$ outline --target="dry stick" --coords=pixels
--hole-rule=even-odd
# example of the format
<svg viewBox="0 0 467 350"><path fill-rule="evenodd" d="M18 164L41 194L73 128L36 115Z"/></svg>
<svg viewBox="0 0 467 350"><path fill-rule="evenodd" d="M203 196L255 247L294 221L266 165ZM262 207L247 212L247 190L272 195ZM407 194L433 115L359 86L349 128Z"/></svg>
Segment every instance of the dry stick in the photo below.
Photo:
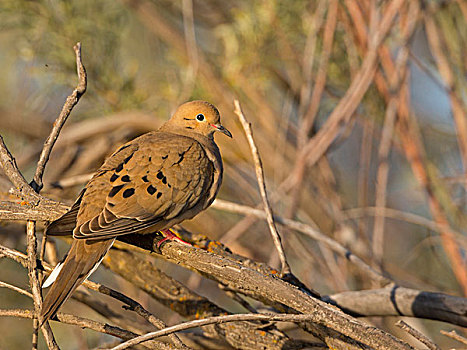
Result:
<svg viewBox="0 0 467 350"><path fill-rule="evenodd" d="M396 120L398 103L404 99L408 93L408 81L409 77L408 68L409 44L416 27L418 21L420 8L418 2L412 2L409 9L408 20L402 28L402 41L401 48L397 54L395 70L398 73L388 78L390 91L398 91L391 96L387 105L385 118L380 145L378 151L379 164L377 174L377 181L375 207L382 208L386 206L386 193L389 169L388 158L390 153L394 129ZM384 230L385 216L377 216L374 221L372 249L377 265L382 269L384 250Z"/></svg>
<svg viewBox="0 0 467 350"><path fill-rule="evenodd" d="M345 210L346 218L347 220L356 219L367 216L383 216L385 217L403 221L417 225L425 227L435 232L440 232L440 228L436 222L419 215L391 208L386 207L382 208L372 207L362 207L360 208L353 208ZM452 232L456 237L457 240L461 241L465 244L467 244L467 238L463 234L458 231L452 230Z"/></svg>
<svg viewBox="0 0 467 350"><path fill-rule="evenodd" d="M427 193L429 207L433 217L439 228L443 247L448 257L457 280L463 289L465 294L467 294L467 276L461 256L448 221L439 200L434 191L433 185L424 164L424 151L422 142L417 130L414 129L409 109L408 101L404 101L404 103L400 103L398 108L399 122L397 126L405 153L415 176ZM377 73L376 78L381 77L375 80L376 86L383 97L387 100L389 99L386 77L396 74L389 49L385 46L381 46L379 54L383 71ZM357 28L359 36L359 41L364 44L367 40L367 35L364 27L358 2L348 0L345 2L355 4L349 12L353 16L353 24Z"/></svg>
<svg viewBox="0 0 467 350"><path fill-rule="evenodd" d="M19 293L27 296L31 298L32 300L33 296L33 295L25 290L15 286L2 281L0 281L0 287L2 287L10 289L15 291Z"/></svg>
<svg viewBox="0 0 467 350"><path fill-rule="evenodd" d="M457 333L455 330L450 331L452 332L446 332L448 331L441 330L440 333L444 335L460 342L466 345L467 345L467 338L464 337L458 334Z"/></svg>
<svg viewBox="0 0 467 350"><path fill-rule="evenodd" d="M87 75L81 60L81 44L79 41L73 48L76 55L76 59L78 79L78 86L73 90L72 94L68 96L59 116L55 121L52 130L44 144L33 180L30 184L37 193L42 189L43 185L42 177L51 152L54 145L64 124L65 123L73 108L79 101L80 97L85 93L87 85Z"/></svg>
<svg viewBox="0 0 467 350"><path fill-rule="evenodd" d="M70 96L68 96L60 114L54 123L52 130L44 144L33 180L30 185L38 194L43 186L42 177L52 149L61 130L72 110L86 90L87 80L86 72L81 60L81 45L79 42L73 47L76 56L77 70L79 82L77 86ZM38 318L41 312L42 304L41 288L40 287L41 273L37 268L37 239L35 229L35 221L27 220L28 260L28 266L29 278L33 296L36 317L33 320L33 349L37 349L37 330L39 326L39 322ZM47 321L43 328L44 336L47 342L49 349L59 349L53 337L53 334ZM43 255L42 249L40 254Z"/></svg>
<svg viewBox="0 0 467 350"><path fill-rule="evenodd" d="M337 253L345 257L363 271L374 280L384 285L391 283L391 280L385 277L368 265L361 259L339 243L308 225L295 220L287 219L278 216L274 216L274 219L280 224L302 233L324 244ZM246 215L251 215L262 219L266 218L266 213L262 210L239 204L218 199L216 199L211 207L221 210L238 213Z"/></svg>
<svg viewBox="0 0 467 350"><path fill-rule="evenodd" d="M451 105L451 109L457 131L458 143L464 170L464 175L467 168L467 113L463 105L462 99L459 95L459 91L456 91L455 86L455 74L451 68L451 64L446 56L443 46L442 39L433 17L435 9L435 6L430 6L431 11L427 11L424 18L425 29L429 45L433 56L438 67L438 71L446 86Z"/></svg>
<svg viewBox="0 0 467 350"><path fill-rule="evenodd" d="M315 83L312 94L308 111L306 113L303 117L302 124L299 131L298 146L300 150L307 142L307 137L314 123L319 109L320 103L326 82L328 64L331 53L337 19L338 4L337 0L333 0L329 2L328 12L324 29L323 40L323 47ZM302 184L306 173L301 173L301 177L297 178L297 179L292 190L290 205L285 216L289 218L293 218L299 205L302 191Z"/></svg>
<svg viewBox="0 0 467 350"><path fill-rule="evenodd" d="M109 350L123 350L148 340L175 332L207 325L212 324L218 324L228 322L243 321L262 320L272 322L276 321L291 322L302 322L310 320L311 316L309 315L283 314L237 314L233 315L215 316L199 320L188 321L174 326L168 327L162 330L145 334L125 342Z"/></svg>
<svg viewBox="0 0 467 350"><path fill-rule="evenodd" d="M111 297L124 303L128 305L128 309L135 312L157 328L160 329L167 327L163 321L159 319L148 311L140 304L134 300L123 294L117 291L105 286L98 283L92 282L88 280L85 286L90 289ZM186 347L177 335L173 334L170 334L169 337L171 339L175 346L182 347Z"/></svg>
<svg viewBox="0 0 467 350"><path fill-rule="evenodd" d="M112 326L108 324L77 316L60 312L57 315L57 320L64 324L75 325L80 327L90 329L105 334L114 336L124 340L131 339L138 336L138 334L129 331L118 327ZM10 317L33 318L33 313L31 310L15 309L0 309L0 316L5 317ZM161 349L162 343L158 342L154 346L149 348L156 349Z"/></svg>
<svg viewBox="0 0 467 350"><path fill-rule="evenodd" d="M66 315L64 320L62 316L66 314L59 313L57 317L60 322L78 325L84 327L116 336L125 339L129 339L134 338L137 334L106 324L102 324L102 326L95 326L101 323L71 315ZM106 295L110 296L131 306L131 302L137 303L130 298L105 286L87 280L82 284L88 288L99 292ZM0 245L0 257L5 256L17 262L26 267L28 266L28 257L24 254L13 249ZM16 316L20 317L33 318L35 314L28 310L3 310L0 308L0 316ZM155 325L156 321L154 316L141 307L140 309L134 309L137 313ZM17 291L34 299L33 295L16 287L0 281L0 287L4 286ZM50 272L53 268L47 263L43 262L43 266L45 270ZM113 329L118 330L118 332L108 332L105 330L111 330ZM186 348L183 344L180 348ZM15 315L15 311L20 313ZM126 336L122 336L122 334L126 334ZM125 333L118 333L119 332L127 332Z"/></svg>
<svg viewBox="0 0 467 350"><path fill-rule="evenodd" d="M313 166L327 151L337 136L341 129L341 125L349 122L364 95L368 89L372 81L377 68L378 49L391 28L392 23L401 6L402 6L405 0L395 0L388 5L380 24L371 36L369 42L369 47L366 53L361 66L345 95L339 102L337 106L329 116L325 124L317 133L301 150L296 159L295 164L290 176L283 183L280 187L286 190L290 190L293 186L303 178L307 167Z"/></svg>
<svg viewBox="0 0 467 350"><path fill-rule="evenodd" d="M427 337L423 334L409 325L405 322L401 320L400 320L395 323L395 325L405 331L424 344L431 350L440 350L440 348Z"/></svg>
<svg viewBox="0 0 467 350"><path fill-rule="evenodd" d="M36 253L37 247L37 242L35 229L36 225L35 221L27 221L26 229L27 233L27 262L29 281L32 291L35 311L33 319L32 349L37 349L38 345L38 336L39 322L38 317L39 317L42 305L42 298L41 293L39 271L37 267L37 257ZM56 343L51 328L47 323L42 328L43 334L49 349L60 349Z"/></svg>
<svg viewBox="0 0 467 350"><path fill-rule="evenodd" d="M347 291L336 294L323 297L323 300L331 303L337 306L349 314L356 316L364 316L368 317L375 316L400 316L413 317L421 319L430 319L445 322L462 327L467 327L467 315L465 311L467 308L467 299L442 293L431 292L416 290L399 286L393 284L384 288L376 289L353 291Z"/></svg>
<svg viewBox="0 0 467 350"><path fill-rule="evenodd" d="M253 137L250 123L246 119L242 111L238 100L234 100L234 104L235 108L234 113L238 116L246 135L251 151L255 166L256 175L266 215L268 225L277 251L281 262L281 275L284 276L291 273L291 271L284 252L279 233L275 225L272 210L268 199L261 159Z"/></svg>

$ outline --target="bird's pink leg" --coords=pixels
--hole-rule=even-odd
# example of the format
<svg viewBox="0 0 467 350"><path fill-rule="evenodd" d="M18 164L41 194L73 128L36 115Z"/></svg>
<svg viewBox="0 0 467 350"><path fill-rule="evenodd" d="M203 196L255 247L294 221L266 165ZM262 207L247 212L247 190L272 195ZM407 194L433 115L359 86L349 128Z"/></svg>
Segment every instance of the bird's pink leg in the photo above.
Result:
<svg viewBox="0 0 467 350"><path fill-rule="evenodd" d="M171 229L167 229L159 231L161 232L166 236L157 243L157 247L159 250L162 244L163 243L169 240L174 240L187 245L192 246L190 243L186 242L181 239L175 234L173 232Z"/></svg>

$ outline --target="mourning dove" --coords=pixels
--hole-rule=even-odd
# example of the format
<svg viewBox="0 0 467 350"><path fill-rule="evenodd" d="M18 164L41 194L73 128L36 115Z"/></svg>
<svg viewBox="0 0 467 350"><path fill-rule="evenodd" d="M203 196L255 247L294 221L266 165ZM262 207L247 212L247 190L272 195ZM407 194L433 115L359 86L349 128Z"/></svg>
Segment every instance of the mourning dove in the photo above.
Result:
<svg viewBox="0 0 467 350"><path fill-rule="evenodd" d="M167 237L163 240L176 238L168 229L184 220L192 218L211 204L217 195L222 180L223 166L219 150L213 138L214 131L219 131L230 137L230 132L221 125L219 112L212 104L202 101L193 101L181 105L170 119L156 131L145 134L123 145L107 159L83 190L69 212L50 224L45 231L50 235L64 235L72 233L74 240L65 260L55 268L43 286L53 284L43 303L40 319L42 323L55 315L58 309L78 286L96 269L118 236L133 233L141 234L160 231Z"/></svg>

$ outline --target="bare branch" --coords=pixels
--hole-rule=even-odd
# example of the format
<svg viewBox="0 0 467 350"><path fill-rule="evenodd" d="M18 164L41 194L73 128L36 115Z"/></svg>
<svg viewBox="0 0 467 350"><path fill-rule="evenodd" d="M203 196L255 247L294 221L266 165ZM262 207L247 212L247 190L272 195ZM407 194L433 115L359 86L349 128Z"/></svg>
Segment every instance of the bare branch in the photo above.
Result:
<svg viewBox="0 0 467 350"><path fill-rule="evenodd" d="M88 319L64 313L58 313L56 317L59 322L66 324L73 325L93 330L102 333L114 336L124 340L133 339L139 335L118 327ZM15 309L0 309L0 316L28 318L31 319L35 316L31 310ZM142 345L150 349L175 349L161 342L151 341Z"/></svg>
<svg viewBox="0 0 467 350"><path fill-rule="evenodd" d="M427 337L423 334L409 325L405 322L401 320L400 320L394 324L396 325L396 326L402 329L424 344L431 350L440 350L440 348Z"/></svg>
<svg viewBox="0 0 467 350"><path fill-rule="evenodd" d="M349 291L323 297L324 301L328 301L354 316L404 316L422 318L448 322L452 324L467 327L467 299L440 293L422 291L401 287L396 285L392 285L381 289L354 291Z"/></svg>
<svg viewBox="0 0 467 350"><path fill-rule="evenodd" d="M441 330L440 333L444 335L462 343L466 345L467 345L467 338L464 337L460 335L454 330L450 331L452 332L446 332L448 331Z"/></svg>
<svg viewBox="0 0 467 350"><path fill-rule="evenodd" d="M37 242L35 229L36 225L34 221L28 221L26 226L27 240L27 262L29 281L32 291L35 311L33 319L33 333L32 348L37 350L38 342L38 332L40 320L38 319L42 306L42 300L40 282L39 271L37 267ZM47 322L42 326L42 330L49 349L59 350L59 348L55 340L51 328Z"/></svg>
<svg viewBox="0 0 467 350"><path fill-rule="evenodd" d="M87 85L87 75L81 60L81 44L79 41L73 48L75 52L78 78L78 84L70 96L68 96L59 116L55 121L52 130L44 144L33 180L31 183L32 188L39 193L43 186L42 177L51 152L54 145L64 124L65 123L73 108L79 101L80 97L85 93Z"/></svg>
<svg viewBox="0 0 467 350"><path fill-rule="evenodd" d="M250 124L246 119L242 111L238 100L234 100L235 111L244 129L252 154L255 166L256 175L266 215L268 225L277 251L281 262L281 274L286 275L291 273L291 271L286 258L281 241L280 235L275 225L272 210L268 199L264 177L264 173L259 152L254 141Z"/></svg>
<svg viewBox="0 0 467 350"><path fill-rule="evenodd" d="M9 289L13 290L23 295L25 295L31 298L33 298L33 295L25 290L10 284L2 281L0 281L0 287L8 288Z"/></svg>
<svg viewBox="0 0 467 350"><path fill-rule="evenodd" d="M230 312L220 307L204 297L199 295L181 283L161 271L153 264L147 261L142 257L126 250L118 249L122 244L116 244L117 249L111 249L103 262L106 267L146 293L163 305L185 318L192 319L199 319L214 316L230 314ZM251 322L237 322L233 324L222 324L215 327L203 328L203 332L209 337L223 340L235 348L241 347L255 349L265 349L278 350L283 349L286 345L292 349L301 348L297 342L273 327L267 329L259 328L258 324ZM128 245L123 245L128 248Z"/></svg>
<svg viewBox="0 0 467 350"><path fill-rule="evenodd" d="M288 219L285 219L279 216L274 216L275 220L280 224L302 233L324 244L334 251L345 257L359 268L374 280L384 285L392 282L391 280L385 277L368 265L360 258L336 241L308 225L300 222ZM211 206L217 209L238 213L246 215L252 215L263 219L267 216L264 211L243 205L218 199L217 198Z"/></svg>
<svg viewBox="0 0 467 350"><path fill-rule="evenodd" d="M143 308L143 306L134 300L123 294L110 288L100 284L91 281L87 281L86 286L88 288L101 293L105 295L109 296L126 304L129 308L126 308L135 312L157 328L160 329L167 327L164 322ZM185 346L178 336L174 334L169 335L169 337L176 346L181 347L185 347Z"/></svg>
<svg viewBox="0 0 467 350"><path fill-rule="evenodd" d="M291 322L300 322L309 321L312 317L309 315L283 314L236 314L232 315L218 316L186 322L157 331L149 333L127 341L111 349L112 350L123 350L147 340L166 335L171 333L212 324L218 324L228 322L245 321L260 320L272 322L276 321Z"/></svg>

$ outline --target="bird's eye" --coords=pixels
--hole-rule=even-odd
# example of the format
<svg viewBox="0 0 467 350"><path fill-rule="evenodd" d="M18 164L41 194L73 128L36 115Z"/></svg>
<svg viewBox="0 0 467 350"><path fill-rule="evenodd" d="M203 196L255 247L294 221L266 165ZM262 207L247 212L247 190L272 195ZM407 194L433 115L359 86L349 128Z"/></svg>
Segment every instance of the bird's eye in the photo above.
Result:
<svg viewBox="0 0 467 350"><path fill-rule="evenodd" d="M200 121L200 122L205 120L205 116L202 114L198 114L196 117L197 120Z"/></svg>

